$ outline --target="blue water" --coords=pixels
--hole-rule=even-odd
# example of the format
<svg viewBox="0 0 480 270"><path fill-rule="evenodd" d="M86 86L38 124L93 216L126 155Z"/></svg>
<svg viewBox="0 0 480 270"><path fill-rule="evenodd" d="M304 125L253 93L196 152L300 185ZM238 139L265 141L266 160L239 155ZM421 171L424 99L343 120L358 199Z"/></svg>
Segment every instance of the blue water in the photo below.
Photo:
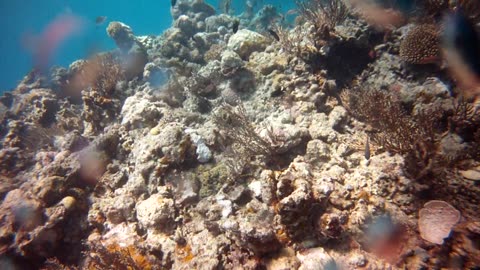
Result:
<svg viewBox="0 0 480 270"><path fill-rule="evenodd" d="M3 31L0 44L1 57L0 66L0 92L14 88L23 77L32 67L32 56L26 45L25 38L40 34L45 26L60 14L72 13L83 18L86 23L82 32L70 38L57 50L50 64L68 67L70 63L78 59L84 58L92 51L103 51L113 49L114 44L106 34L105 30L108 22L114 20L123 22L131 26L136 35L160 34L171 25L170 6L170 0L76 0L0 0L0 24ZM293 7L293 1L271 0L257 1L261 4L273 4L285 11ZM237 14L243 11L245 0L232 0L232 8ZM108 16L107 22L100 26L94 25L97 16ZM207 1L205 1L218 8L218 1Z"/></svg>

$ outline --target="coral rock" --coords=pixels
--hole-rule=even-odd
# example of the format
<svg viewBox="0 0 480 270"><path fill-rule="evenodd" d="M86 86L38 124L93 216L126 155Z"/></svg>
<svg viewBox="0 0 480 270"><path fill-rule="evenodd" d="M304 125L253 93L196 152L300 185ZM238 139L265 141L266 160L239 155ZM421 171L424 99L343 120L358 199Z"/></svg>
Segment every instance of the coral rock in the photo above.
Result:
<svg viewBox="0 0 480 270"><path fill-rule="evenodd" d="M449 237L452 227L459 221L461 216L459 211L449 204L443 201L434 200L426 203L423 208L419 210L419 218L418 223L420 234L422 238L428 241L439 245L443 244L445 238Z"/></svg>
<svg viewBox="0 0 480 270"><path fill-rule="evenodd" d="M159 102L153 101L154 97L141 92L137 92L134 96L129 97L126 99L121 111L122 119L122 124L132 129L143 128L148 126L152 127L156 125L163 115L162 110L162 106Z"/></svg>
<svg viewBox="0 0 480 270"><path fill-rule="evenodd" d="M107 28L107 34L114 40L116 44L122 51L127 52L135 44L136 40L136 38L131 28L127 25L121 22L113 21L115 22L110 22L110 23Z"/></svg>
<svg viewBox="0 0 480 270"><path fill-rule="evenodd" d="M243 29L233 35L230 39L227 46L238 54L243 59L248 59L253 52L258 51L264 51L269 43L267 38L258 33L249 30Z"/></svg>
<svg viewBox="0 0 480 270"><path fill-rule="evenodd" d="M221 68L223 73L226 74L232 73L240 68L241 68L245 65L244 64L242 60L238 54L233 51L229 50L227 50L222 53L221 64Z"/></svg>
<svg viewBox="0 0 480 270"><path fill-rule="evenodd" d="M175 215L174 201L171 199L165 198L159 194L155 194L147 199L137 204L136 208L138 221L143 227L149 229L153 229L162 231L167 232L171 229L174 221Z"/></svg>
<svg viewBox="0 0 480 270"><path fill-rule="evenodd" d="M323 248L319 247L318 248L314 248L303 251L297 253L297 257L301 263L301 266L297 269L301 270L305 270L328 269L337 269L334 258L329 255Z"/></svg>

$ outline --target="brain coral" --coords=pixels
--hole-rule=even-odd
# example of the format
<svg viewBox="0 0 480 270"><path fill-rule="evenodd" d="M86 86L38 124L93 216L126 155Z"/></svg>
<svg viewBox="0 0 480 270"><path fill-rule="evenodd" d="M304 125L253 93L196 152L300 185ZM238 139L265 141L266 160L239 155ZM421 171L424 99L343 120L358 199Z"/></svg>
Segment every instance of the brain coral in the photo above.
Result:
<svg viewBox="0 0 480 270"><path fill-rule="evenodd" d="M438 31L435 25L425 24L423 25L418 25L408 32L402 41L400 45L400 55L403 60L409 63L416 64L425 64L434 62L440 58L440 39Z"/></svg>

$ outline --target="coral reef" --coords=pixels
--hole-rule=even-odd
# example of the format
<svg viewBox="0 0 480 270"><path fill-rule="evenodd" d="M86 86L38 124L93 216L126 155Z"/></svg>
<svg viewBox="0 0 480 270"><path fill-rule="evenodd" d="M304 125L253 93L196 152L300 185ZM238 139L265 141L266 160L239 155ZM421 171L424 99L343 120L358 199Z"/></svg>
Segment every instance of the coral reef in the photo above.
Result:
<svg viewBox="0 0 480 270"><path fill-rule="evenodd" d="M293 26L279 18L279 9L250 0L244 13L236 17L229 1L222 1L222 15L203 0L177 0L170 10L173 18L172 26L159 36L136 36L130 27L120 22L111 22L106 31L119 48L71 64L69 68L58 68L43 76L29 72L14 90L0 96L0 268L29 269L455 269L474 269L479 266L480 136L480 114L473 100L461 97L461 86L437 65L405 65L427 63L440 59L436 18L446 1L429 1L420 7L431 14L429 25L420 24L415 11L400 24L379 28L342 1L298 0L299 13Z"/></svg>
<svg viewBox="0 0 480 270"><path fill-rule="evenodd" d="M438 32L435 25L430 25L419 25L415 26L410 30L402 41L400 48L400 55L406 62L414 64L427 64L436 61L440 58L440 40Z"/></svg>
<svg viewBox="0 0 480 270"><path fill-rule="evenodd" d="M141 42L134 36L132 29L128 26L120 22L111 22L107 28L107 32L109 36L113 39L120 50L122 54L123 59L122 60L126 75L129 80L137 76L142 74L144 67L148 60L148 56L145 48Z"/></svg>

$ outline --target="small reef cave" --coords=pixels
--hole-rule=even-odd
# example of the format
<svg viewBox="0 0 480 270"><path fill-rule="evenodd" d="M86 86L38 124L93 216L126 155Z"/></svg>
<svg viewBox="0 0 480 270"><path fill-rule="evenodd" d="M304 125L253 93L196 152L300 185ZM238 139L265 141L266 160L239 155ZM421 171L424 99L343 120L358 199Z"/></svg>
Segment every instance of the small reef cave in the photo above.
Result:
<svg viewBox="0 0 480 270"><path fill-rule="evenodd" d="M311 137L307 137L303 139L301 143L289 151L285 153L271 155L273 156L268 160L266 166L268 169L277 170L284 170L288 168L288 167L293 161L297 156L302 156L306 154L307 146L308 142L311 140Z"/></svg>
<svg viewBox="0 0 480 270"><path fill-rule="evenodd" d="M367 67L367 65L375 60L374 57L370 56L369 54L373 47L361 46L358 45L354 42L347 42L343 43L340 43L332 47L326 59L325 66L328 71L328 75L332 78L336 80L337 84L340 88L348 84Z"/></svg>

